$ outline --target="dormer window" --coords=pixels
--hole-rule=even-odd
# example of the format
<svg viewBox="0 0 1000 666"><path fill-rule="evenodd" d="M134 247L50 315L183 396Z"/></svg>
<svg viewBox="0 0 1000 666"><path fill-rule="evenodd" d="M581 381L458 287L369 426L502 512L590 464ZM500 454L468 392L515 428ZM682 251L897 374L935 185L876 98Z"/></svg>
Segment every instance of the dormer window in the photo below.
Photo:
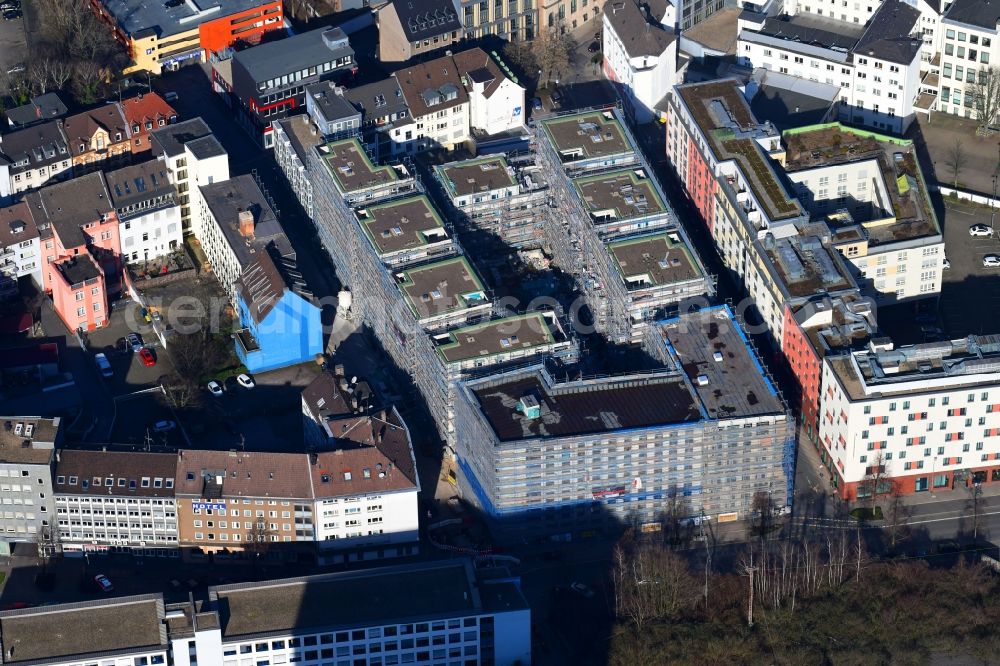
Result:
<svg viewBox="0 0 1000 666"><path fill-rule="evenodd" d="M135 124L132 129L133 133L137 133L136 134L140 132L140 126L137 124ZM148 122L147 124L147 130L148 128Z"/></svg>
<svg viewBox="0 0 1000 666"><path fill-rule="evenodd" d="M153 124L152 125L152 121L146 121L145 126L147 130L153 129L152 128Z"/></svg>
<svg viewBox="0 0 1000 666"><path fill-rule="evenodd" d="M84 152L86 150L86 146L84 143L80 143L82 144L79 144L79 150L80 152Z"/></svg>
<svg viewBox="0 0 1000 666"><path fill-rule="evenodd" d="M118 131L115 135L115 140L116 142L120 142L122 139L122 134L119 132Z"/></svg>

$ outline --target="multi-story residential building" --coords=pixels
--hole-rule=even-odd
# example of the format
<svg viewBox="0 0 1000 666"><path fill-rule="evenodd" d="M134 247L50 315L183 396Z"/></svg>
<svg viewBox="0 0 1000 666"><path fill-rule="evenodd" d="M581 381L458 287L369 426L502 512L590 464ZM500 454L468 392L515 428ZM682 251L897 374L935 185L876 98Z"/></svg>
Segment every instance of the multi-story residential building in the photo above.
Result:
<svg viewBox="0 0 1000 666"><path fill-rule="evenodd" d="M110 103L97 108L67 117L63 121L63 128L72 158L74 176L94 170L117 165L127 160L131 152L130 127L119 104Z"/></svg>
<svg viewBox="0 0 1000 666"><path fill-rule="evenodd" d="M178 455L171 453L150 453L138 451L108 451L63 449L57 453L54 475L54 496L55 512L58 523L58 541L65 554L90 552L128 552L149 556L178 556L178 535L174 486Z"/></svg>
<svg viewBox="0 0 1000 666"><path fill-rule="evenodd" d="M919 10L898 0L884 0L866 23L816 16L808 12L791 15L768 16L761 14L751 21L742 21L737 54L742 64L770 69L802 78L842 87L840 114L843 121L900 134L904 133L914 117L914 103L920 91L921 50L923 41Z"/></svg>
<svg viewBox="0 0 1000 666"><path fill-rule="evenodd" d="M405 97L395 76L391 76L382 80L345 90L344 97L361 115L361 137L367 152L379 161L392 158L412 152L416 134L416 124L412 117ZM346 113L344 121L353 115Z"/></svg>
<svg viewBox="0 0 1000 666"><path fill-rule="evenodd" d="M124 261L129 262L144 261L168 254L180 248L182 241L182 227L179 204L176 197L176 189L170 181L165 162L158 160L151 160L140 164L105 173L108 189L119 223L120 252Z"/></svg>
<svg viewBox="0 0 1000 666"><path fill-rule="evenodd" d="M1000 37L997 26L1000 15L1000 10L989 3L978 0L955 0L945 11L940 25L938 51L940 56L939 85L936 110L970 118L976 117L975 96L980 93L977 87L977 77L1000 63Z"/></svg>
<svg viewBox="0 0 1000 666"><path fill-rule="evenodd" d="M458 3L465 37L471 39L476 39L493 36L512 42L529 41L538 35L538 11L535 0L494 0L488 3L481 0L462 0Z"/></svg>
<svg viewBox="0 0 1000 666"><path fill-rule="evenodd" d="M313 359L322 349L322 332L320 324L320 312L296 267L295 252L267 200L250 175L243 176L201 187L201 210L198 217L206 222L197 235L214 273L239 314L240 329L235 336L236 353L251 371L264 371Z"/></svg>
<svg viewBox="0 0 1000 666"><path fill-rule="evenodd" d="M0 499L2 506L0 521L0 555L9 556L14 543L35 542L41 544L52 542L52 529L55 514L52 487L52 467L56 453L62 442L61 422L59 417L51 418L7 416L0 418L3 422L0 428Z"/></svg>
<svg viewBox="0 0 1000 666"><path fill-rule="evenodd" d="M57 93L52 92L33 97L27 104L5 110L4 114L11 128L21 128L62 117L67 114L68 109Z"/></svg>
<svg viewBox="0 0 1000 666"><path fill-rule="evenodd" d="M177 456L176 491L179 543L187 549L198 549L202 553L245 554L246 547L269 549L268 557L280 558L311 550L315 536L312 481L310 460L307 454L192 450L181 450ZM307 549L302 542L311 544Z"/></svg>
<svg viewBox="0 0 1000 666"><path fill-rule="evenodd" d="M245 266L235 285L236 305L240 327L235 333L237 356L250 372L262 372L313 360L323 352L323 332L320 309L297 269L293 256L286 255L272 242L262 247L258 247L254 256ZM241 214L245 219L253 214L244 210Z"/></svg>
<svg viewBox="0 0 1000 666"><path fill-rule="evenodd" d="M800 425L804 427L803 433L814 445L818 443L822 366L824 357L859 348L878 336L873 305L870 300L849 292L832 297L813 298L798 306L786 308L786 316L780 348L791 371L795 387L792 397L797 403Z"/></svg>
<svg viewBox="0 0 1000 666"><path fill-rule="evenodd" d="M844 500L897 491L902 493L947 491L973 484L991 484L1000 481L1000 384L996 370L1000 367L1000 339L997 335L973 336L962 339L894 348L889 341L873 342L867 350L827 357L823 360L820 436L824 459ZM872 479L881 476L881 484L875 489Z"/></svg>
<svg viewBox="0 0 1000 666"><path fill-rule="evenodd" d="M229 179L228 155L200 117L152 131L151 141L154 155L166 163L168 174L176 188L181 211L182 230L184 234L193 233L200 237L201 231L208 222L200 216L204 208L199 187Z"/></svg>
<svg viewBox="0 0 1000 666"><path fill-rule="evenodd" d="M550 194L545 175L535 162L534 156L517 154L512 156L496 155L454 162L435 167L436 180L455 213L455 218L464 232L485 231L500 239L509 246L521 248L541 248L545 241L545 225L552 217L549 207ZM473 240L478 234L468 233Z"/></svg>
<svg viewBox="0 0 1000 666"><path fill-rule="evenodd" d="M317 128L311 121L311 115L307 115L273 121L272 128L274 157L296 197L311 220L314 216L312 186L307 170L308 152L324 141Z"/></svg>
<svg viewBox="0 0 1000 666"><path fill-rule="evenodd" d="M24 202L5 207L0 207L0 299L18 295L18 279L30 276L38 289L42 287L42 265L39 234L30 207Z"/></svg>
<svg viewBox="0 0 1000 666"><path fill-rule="evenodd" d="M713 293L714 285L691 246L670 205L623 122L619 109L595 109L543 119L537 140L539 164L547 175L553 198L560 202L556 215L560 223L547 225L548 243L555 264L574 278L593 314L596 330L618 343L640 343L644 338L647 324L686 299ZM649 235L653 232L667 232L668 238ZM617 243L628 240L637 243Z"/></svg>
<svg viewBox="0 0 1000 666"><path fill-rule="evenodd" d="M380 62L402 62L440 50L451 47L463 38L463 27L452 0L393 0L379 7L376 11L379 39L377 55Z"/></svg>
<svg viewBox="0 0 1000 666"><path fill-rule="evenodd" d="M136 596L0 612L0 644L3 664L61 666L96 663L121 665L146 663L167 666L191 666L196 663L238 666L241 655L254 654L253 662L294 663L313 666L340 661L373 663L464 664L511 666L531 663L531 616L518 579L499 569L500 576L484 575L467 560L447 560L208 588L205 600L165 605L161 595ZM351 603L330 603L330 599L351 599Z"/></svg>
<svg viewBox="0 0 1000 666"><path fill-rule="evenodd" d="M119 597L113 600L97 600L0 612L0 640L3 650L0 664L23 666L78 666L82 664L111 664L115 666L139 663L166 665L182 663L188 666L188 660L172 662L162 595L147 595Z"/></svg>
<svg viewBox="0 0 1000 666"><path fill-rule="evenodd" d="M284 39L270 42L236 53L228 64L231 68L231 93L239 122L263 147L272 148L271 123L306 105L306 87L319 81L333 79L343 82L357 71L355 57L347 36L340 28L325 28L306 32Z"/></svg>
<svg viewBox="0 0 1000 666"><path fill-rule="evenodd" d="M154 129L158 129L177 122L178 118L176 111L158 94L154 92L149 92L121 101L121 107L130 130L131 146L131 154L137 155L151 150L151 134Z"/></svg>
<svg viewBox="0 0 1000 666"><path fill-rule="evenodd" d="M207 61L211 55L241 44L256 44L267 31L283 29L282 3L278 0L223 0L213 5L193 1L181 2L174 0L164 3L147 3L140 0L90 0L91 7L98 17L109 24L115 38L127 49L131 62L125 73L145 71L158 75L164 70L175 70L185 64Z"/></svg>
<svg viewBox="0 0 1000 666"><path fill-rule="evenodd" d="M393 127L393 141L397 139L397 132L414 132L412 137L404 136L402 143L407 144L406 152L416 152L441 147L451 149L472 138L475 132L490 135L522 127L525 116L525 89L508 77L496 61L482 49L474 48L398 70L394 75L408 106L412 123L402 127Z"/></svg>
<svg viewBox="0 0 1000 666"><path fill-rule="evenodd" d="M734 80L678 86L667 115L667 155L711 233L725 265L742 280L775 342L781 344L789 307L794 312L806 300L819 294L854 293L857 289L881 303L922 298L940 291L942 239L911 144L831 124L789 130L782 136L768 123L758 123Z"/></svg>
<svg viewBox="0 0 1000 666"><path fill-rule="evenodd" d="M362 110L354 106L347 96L347 89L331 81L323 81L306 86L305 101L308 118L315 124L317 133L328 139L336 139L354 135L360 131L362 123ZM380 105L385 106L389 101L383 96ZM372 106L379 107L379 100L373 99ZM384 81L392 81L391 76Z"/></svg>
<svg viewBox="0 0 1000 666"><path fill-rule="evenodd" d="M557 31L561 34L581 28L588 24L592 25L596 35L601 30L600 19L604 3L597 0L541 0L539 7L540 18L541 24L539 28L539 33ZM721 0L712 0L716 2Z"/></svg>
<svg viewBox="0 0 1000 666"><path fill-rule="evenodd" d="M91 173L71 180L50 185L28 195L27 200L41 235L41 251L44 262L42 278L45 291L51 294L55 310L69 330L90 330L105 326L110 316L108 296L122 291L122 269L120 226L102 173Z"/></svg>
<svg viewBox="0 0 1000 666"><path fill-rule="evenodd" d="M668 367L651 373L559 382L539 365L462 382L456 409L456 429L463 435L458 439L459 485L464 498L481 509L503 538L574 533L599 528L612 532L630 524L658 530L665 502L676 498L689 516L702 515L724 522L748 517L756 494L766 492L777 507L790 503L794 453L794 421L728 308L722 306L657 324L661 358Z"/></svg>
<svg viewBox="0 0 1000 666"><path fill-rule="evenodd" d="M614 83L631 114L638 123L649 123L654 117L654 108L672 89L676 82L677 62L677 39L674 33L674 20L670 14L655 18L651 16L633 0L607 2L602 18L603 68L606 77Z"/></svg>
<svg viewBox="0 0 1000 666"><path fill-rule="evenodd" d="M67 139L60 120L53 120L17 130L0 136L0 199L39 187L51 181L68 177L72 174L72 160Z"/></svg>
<svg viewBox="0 0 1000 666"><path fill-rule="evenodd" d="M357 139L346 139L316 147L310 153L306 167L312 181L314 224L344 283L352 290L351 316L367 324L397 365L408 372L430 408L442 439L450 442L456 435L452 426L455 383L462 378L508 362L525 362L552 354L574 354L577 348L567 338L557 318L521 319L504 311L495 320L488 290L452 238L442 218L427 196L412 193L420 187L403 165L374 167Z"/></svg>

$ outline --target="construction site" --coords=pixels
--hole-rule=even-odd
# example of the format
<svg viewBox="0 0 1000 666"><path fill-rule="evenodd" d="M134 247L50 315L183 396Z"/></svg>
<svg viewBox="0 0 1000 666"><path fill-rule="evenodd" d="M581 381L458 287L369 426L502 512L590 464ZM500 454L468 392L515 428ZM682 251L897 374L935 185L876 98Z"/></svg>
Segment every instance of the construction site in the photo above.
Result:
<svg viewBox="0 0 1000 666"><path fill-rule="evenodd" d="M714 280L706 272L656 180L616 108L559 114L542 121L535 142L538 164L548 176L555 222L546 226L546 248L555 264L571 275L589 305L595 329L615 344L644 344L647 325L676 307L685 299L715 294Z"/></svg>

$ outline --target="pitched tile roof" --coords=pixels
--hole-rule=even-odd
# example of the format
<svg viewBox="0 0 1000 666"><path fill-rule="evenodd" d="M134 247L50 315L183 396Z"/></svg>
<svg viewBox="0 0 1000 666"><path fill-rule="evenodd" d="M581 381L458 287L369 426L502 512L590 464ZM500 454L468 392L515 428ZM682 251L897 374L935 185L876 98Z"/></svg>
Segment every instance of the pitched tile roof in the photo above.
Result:
<svg viewBox="0 0 1000 666"><path fill-rule="evenodd" d="M455 5L449 0L394 0L393 6L399 19L403 32L408 37L410 42L414 42L454 31L460 31L462 27L455 9Z"/></svg>
<svg viewBox="0 0 1000 666"><path fill-rule="evenodd" d="M159 127L159 121L163 120L164 124L176 122L177 113L158 93L147 93L124 100L121 104L124 116L133 133L144 135ZM151 127L147 129L146 122L151 122ZM135 127L139 128L137 133Z"/></svg>
<svg viewBox="0 0 1000 666"><path fill-rule="evenodd" d="M335 497L377 492L387 492L417 488L418 480L409 433L395 408L372 415L352 416L327 422L334 435L340 439L335 450L313 453L310 459L315 497Z"/></svg>
<svg viewBox="0 0 1000 666"><path fill-rule="evenodd" d="M645 56L659 57L676 38L673 33L669 32L657 23L653 23L650 19L634 0L609 0L604 7L604 12L629 57L633 58Z"/></svg>
<svg viewBox="0 0 1000 666"><path fill-rule="evenodd" d="M62 244L67 249L84 245L88 239L82 229L82 225L97 221L112 211L112 204L102 173L95 172L67 181L52 184L28 195L26 199L32 208L32 213L39 228L50 226L56 231Z"/></svg>
<svg viewBox="0 0 1000 666"><path fill-rule="evenodd" d="M172 453L153 453L125 451L105 451L64 449L59 452L56 463L54 492L81 495L104 495L150 497L172 497L174 493L174 481L177 465L177 455Z"/></svg>
<svg viewBox="0 0 1000 666"><path fill-rule="evenodd" d="M299 453L240 452L192 450L184 450L179 453L177 461L176 484L176 494L200 497L261 497L299 499L312 497L308 455Z"/></svg>
<svg viewBox="0 0 1000 666"><path fill-rule="evenodd" d="M0 207L0 249L5 247L38 237L39 233L31 213L31 209L26 202L20 202L10 206Z"/></svg>
<svg viewBox="0 0 1000 666"><path fill-rule="evenodd" d="M413 117L417 118L467 103L469 99L457 64L452 56L445 56L427 62L416 64L398 71L394 75L402 91Z"/></svg>
<svg viewBox="0 0 1000 666"><path fill-rule="evenodd" d="M68 141L71 154L77 156L90 151L90 140L99 129L103 129L108 132L110 136L109 141L116 143L127 139L130 135L128 124L118 104L107 104L97 108L67 117L64 121L63 127ZM81 143L85 145L84 150L80 150ZM116 135L120 135L122 139L116 139Z"/></svg>
<svg viewBox="0 0 1000 666"><path fill-rule="evenodd" d="M35 168L40 168L70 158L66 135L63 130L61 121L53 120L8 133L0 137L0 154L14 164L24 163L11 169L11 173L20 173Z"/></svg>

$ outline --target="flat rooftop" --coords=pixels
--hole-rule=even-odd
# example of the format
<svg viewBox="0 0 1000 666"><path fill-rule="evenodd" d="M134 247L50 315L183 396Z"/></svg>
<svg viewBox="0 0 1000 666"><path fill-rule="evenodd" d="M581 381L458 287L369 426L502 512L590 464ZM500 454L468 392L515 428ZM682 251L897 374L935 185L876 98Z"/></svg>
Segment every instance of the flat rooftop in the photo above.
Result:
<svg viewBox="0 0 1000 666"><path fill-rule="evenodd" d="M172 35L197 30L200 24L254 8L262 4L261 0L187 0L183 2L168 4L158 0L102 0L103 6L125 33L134 36L138 31L149 30L156 34L160 40Z"/></svg>
<svg viewBox="0 0 1000 666"><path fill-rule="evenodd" d="M733 79L680 86L678 90L682 99L719 160L735 160L739 165L755 196L773 221L802 215L802 210L797 200L790 197L756 139L768 135L769 130L758 123Z"/></svg>
<svg viewBox="0 0 1000 666"><path fill-rule="evenodd" d="M670 344L678 362L691 383L708 416L714 419L737 418L770 414L784 414L786 410L742 331L733 319L730 311L724 307L715 307L661 323L659 327L662 335Z"/></svg>
<svg viewBox="0 0 1000 666"><path fill-rule="evenodd" d="M456 362L493 356L552 344L557 341L554 332L544 316L538 312L532 312L457 329L446 334L445 341L436 348L446 362Z"/></svg>
<svg viewBox="0 0 1000 666"><path fill-rule="evenodd" d="M346 194L387 184L398 180L398 175L392 167L387 166L375 167L357 138L350 138L324 144L318 149L341 193Z"/></svg>
<svg viewBox="0 0 1000 666"><path fill-rule="evenodd" d="M422 265L402 271L396 274L397 281L411 309L419 319L434 317L473 307L487 302L483 285L466 259L460 256L429 264Z"/></svg>
<svg viewBox="0 0 1000 666"><path fill-rule="evenodd" d="M470 566L464 559L423 564L394 566L259 583L247 583L210 588L210 596L216 600L223 620L222 632L224 639L319 628L360 627L417 617L422 618L459 616L481 612L474 584L475 578ZM331 603L339 599L350 603Z"/></svg>
<svg viewBox="0 0 1000 666"><path fill-rule="evenodd" d="M624 169L591 176L582 177L573 179L573 184L593 218L598 221L603 221L616 219L620 220L665 213L667 209L653 184L643 169Z"/></svg>
<svg viewBox="0 0 1000 666"><path fill-rule="evenodd" d="M856 287L848 273L839 260L836 250L822 242L821 238L826 232L827 226L820 224L805 226L798 235L776 239L770 246L765 244L764 249L772 265L781 277L782 283L793 297L808 297L820 293Z"/></svg>
<svg viewBox="0 0 1000 666"><path fill-rule="evenodd" d="M787 130L782 137L786 147L786 172L793 173L810 169L855 163L867 160L876 160L885 189L891 200L885 219L859 221L871 245L914 239L941 233L912 142L878 135L871 132L853 130L838 123L799 130Z"/></svg>
<svg viewBox="0 0 1000 666"><path fill-rule="evenodd" d="M245 267L256 259L256 251L273 240L283 254L290 251L290 245L275 214L252 176L245 174L201 187L202 196L236 256L241 267ZM250 211L254 219L254 241L248 246L239 229L238 219L241 211Z"/></svg>
<svg viewBox="0 0 1000 666"><path fill-rule="evenodd" d="M63 276L67 283L71 285L75 285L84 283L89 280L97 279L101 276L101 272L96 263L89 254L85 252L79 255L75 255L65 260L59 262L55 264L59 273Z"/></svg>
<svg viewBox="0 0 1000 666"><path fill-rule="evenodd" d="M439 178L446 187L453 198L483 192L488 192L515 186L516 182L511 174L505 156L492 156L485 158L455 162L437 167Z"/></svg>
<svg viewBox="0 0 1000 666"><path fill-rule="evenodd" d="M886 394L905 394L912 395L939 392L942 386L957 388L996 384L1000 366L1000 334L987 335L974 335L961 339L904 346L891 350L875 352L867 351L851 355L828 357L832 368L852 401Z"/></svg>
<svg viewBox="0 0 1000 666"><path fill-rule="evenodd" d="M97 656L121 650L156 649L169 647L161 640L162 600L158 594L104 600L0 612L0 634L2 642L4 664L36 664L44 661L77 655L94 655L93 661L98 661Z"/></svg>
<svg viewBox="0 0 1000 666"><path fill-rule="evenodd" d="M626 137L623 127L611 111L588 111L544 120L542 125L564 162L570 162L634 152L636 148Z"/></svg>
<svg viewBox="0 0 1000 666"><path fill-rule="evenodd" d="M381 255L418 248L448 239L448 234L438 213L425 194L391 201L373 206L357 209L357 216L370 241Z"/></svg>
<svg viewBox="0 0 1000 666"><path fill-rule="evenodd" d="M665 371L652 374L587 379L555 384L541 366L518 373L470 383L469 387L499 440L507 442L528 439L576 436L673 425L700 420L699 410L683 379L677 373ZM525 402L538 405L537 415L530 416L525 413Z"/></svg>
<svg viewBox="0 0 1000 666"><path fill-rule="evenodd" d="M305 165L309 151L319 146L322 142L322 137L317 134L313 134L309 115L301 115L282 119L275 122L282 128L299 160Z"/></svg>
<svg viewBox="0 0 1000 666"><path fill-rule="evenodd" d="M615 261L616 268L630 289L639 289L676 283L703 277L689 248L668 233L653 235L619 241L609 244L608 249Z"/></svg>
<svg viewBox="0 0 1000 666"><path fill-rule="evenodd" d="M19 464L33 464L48 465L54 454L54 445L59 427L59 418L52 419L35 417L0 416L0 462Z"/></svg>

